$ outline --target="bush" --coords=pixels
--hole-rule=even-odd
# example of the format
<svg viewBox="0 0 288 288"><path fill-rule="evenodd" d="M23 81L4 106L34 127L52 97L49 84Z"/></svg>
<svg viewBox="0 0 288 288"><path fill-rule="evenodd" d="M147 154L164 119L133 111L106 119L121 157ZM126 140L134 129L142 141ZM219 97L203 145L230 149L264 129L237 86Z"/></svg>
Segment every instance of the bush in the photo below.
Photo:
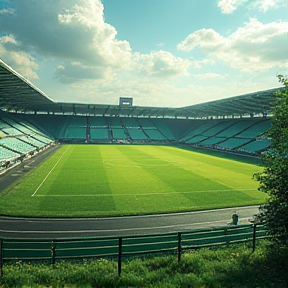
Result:
<svg viewBox="0 0 288 288"><path fill-rule="evenodd" d="M252 254L252 248L244 244L218 248L197 250L184 253L178 265L177 255L153 256L124 259L122 266L122 275L118 278L117 261L101 259L98 260L68 261L58 262L53 266L48 263L26 263L20 262L4 264L4 275L0 280L0 288L36 287L40 288L51 287L72 288L81 287L85 288L106 287L157 287L161 288L178 287L184 288L193 287L205 288L232 287L283 287L288 281L286 274L288 267L287 259L288 255L288 249L275 247L268 241L258 242L257 250Z"/></svg>

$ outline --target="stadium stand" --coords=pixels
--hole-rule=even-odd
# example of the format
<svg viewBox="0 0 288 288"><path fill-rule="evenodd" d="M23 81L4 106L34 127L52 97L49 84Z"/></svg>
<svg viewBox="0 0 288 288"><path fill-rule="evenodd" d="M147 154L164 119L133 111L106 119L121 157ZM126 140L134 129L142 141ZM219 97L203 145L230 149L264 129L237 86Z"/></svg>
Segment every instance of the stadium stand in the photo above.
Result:
<svg viewBox="0 0 288 288"><path fill-rule="evenodd" d="M161 132L156 129L144 129L145 132L150 139L156 141L165 141L168 139L162 134L161 133Z"/></svg>
<svg viewBox="0 0 288 288"><path fill-rule="evenodd" d="M141 129L127 128L128 135L130 136L131 140L138 141L144 141L148 140L148 138Z"/></svg>
<svg viewBox="0 0 288 288"><path fill-rule="evenodd" d="M175 141L176 139L175 135L173 133L167 124L167 122L163 119L151 119L151 120L154 125L159 131L159 132L169 140L171 141Z"/></svg>
<svg viewBox="0 0 288 288"><path fill-rule="evenodd" d="M127 136L124 130L125 129L112 129L112 138L116 140L123 139L121 140L126 139L127 139Z"/></svg>
<svg viewBox="0 0 288 288"><path fill-rule="evenodd" d="M88 121L87 119L88 124L90 127L91 128L107 128L108 126L105 118L104 117L88 116Z"/></svg>
<svg viewBox="0 0 288 288"><path fill-rule="evenodd" d="M238 151L241 152L245 152L249 154L254 153L256 154L268 148L270 144L270 141L267 139L259 139L247 144L242 146Z"/></svg>
<svg viewBox="0 0 288 288"><path fill-rule="evenodd" d="M96 141L102 140L106 142L107 142L108 138L109 140L108 129L106 128L97 128L93 129L90 129L90 138L92 142L94 141L98 142Z"/></svg>
<svg viewBox="0 0 288 288"><path fill-rule="evenodd" d="M192 128L191 130L189 129L185 136L179 139L180 142L185 142L191 138L197 135L199 135L204 132L208 130L212 127L216 125L219 122L215 121L215 122L211 121L210 120L208 124L206 121L203 121L203 125L202 123L195 129L192 125L191 129ZM202 140L205 139L204 137Z"/></svg>
<svg viewBox="0 0 288 288"><path fill-rule="evenodd" d="M243 131L236 136L240 137L247 138L252 138L252 139L257 137L260 135L264 134L271 126L271 120L269 119L266 119L258 121L253 125L247 129Z"/></svg>
<svg viewBox="0 0 288 288"><path fill-rule="evenodd" d="M0 158L1 162L31 154L55 144L54 141L66 143L160 143L226 150L238 153L257 155L269 147L270 141L264 137L271 124L271 113L275 97L275 93L285 88L272 89L180 108L167 108L151 107L91 104L81 104L56 102L51 99L43 92L15 71L0 59L0 88L5 88L0 90L0 141L1 149Z"/></svg>

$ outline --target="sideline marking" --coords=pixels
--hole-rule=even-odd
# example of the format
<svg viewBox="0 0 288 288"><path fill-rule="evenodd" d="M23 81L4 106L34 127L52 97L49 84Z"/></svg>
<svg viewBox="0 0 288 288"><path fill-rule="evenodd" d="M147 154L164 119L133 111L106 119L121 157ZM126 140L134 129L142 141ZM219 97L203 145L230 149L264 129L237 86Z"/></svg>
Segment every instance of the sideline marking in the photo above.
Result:
<svg viewBox="0 0 288 288"><path fill-rule="evenodd" d="M70 147L70 145L63 153L54 166L53 166L44 179L34 192L31 196L31 197L35 196L35 195L38 191L40 188L44 183L48 177L60 161L64 155Z"/></svg>
<svg viewBox="0 0 288 288"><path fill-rule="evenodd" d="M181 191L161 192L152 193L134 194L68 194L42 195L35 195L38 197L110 197L135 196L133 197L140 196L148 196L161 195L180 194L202 193L208 192L219 192L238 191L255 191L255 189L249 189L251 188L247 189L238 189L208 190L184 191L182 193Z"/></svg>

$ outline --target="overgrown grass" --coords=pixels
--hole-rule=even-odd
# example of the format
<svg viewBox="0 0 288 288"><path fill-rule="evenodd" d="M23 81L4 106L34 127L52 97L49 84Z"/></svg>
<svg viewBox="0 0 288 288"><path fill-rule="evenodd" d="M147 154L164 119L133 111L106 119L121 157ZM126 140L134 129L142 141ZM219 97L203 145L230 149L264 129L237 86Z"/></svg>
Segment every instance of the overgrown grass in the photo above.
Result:
<svg viewBox="0 0 288 288"><path fill-rule="evenodd" d="M256 251L252 253L251 247L243 244L226 247L200 250L183 253L180 264L178 264L176 255L125 259L123 265L121 277L117 276L117 262L112 260L88 260L68 262L59 262L52 266L47 263L24 263L20 262L4 265L4 275L0 281L1 287L6 288L11 287L15 288L20 287L72 287L160 287L204 287L239 287L285 287L288 282L287 272L288 266L287 260L288 250L271 248L270 242L263 241L258 244Z"/></svg>
<svg viewBox="0 0 288 288"><path fill-rule="evenodd" d="M27 216L72 217L151 214L210 209L260 204L265 202L265 194L257 191L259 183L252 179L252 175L262 169L259 166L196 152L166 146L92 145L63 145L56 153L20 181L0 194L0 210L2 215Z"/></svg>

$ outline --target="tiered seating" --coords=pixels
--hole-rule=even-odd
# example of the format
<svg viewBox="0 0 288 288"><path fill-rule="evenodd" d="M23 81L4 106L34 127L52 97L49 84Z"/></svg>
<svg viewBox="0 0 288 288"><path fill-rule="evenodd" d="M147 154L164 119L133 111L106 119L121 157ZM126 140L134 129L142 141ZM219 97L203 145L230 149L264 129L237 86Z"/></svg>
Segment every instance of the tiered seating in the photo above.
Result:
<svg viewBox="0 0 288 288"><path fill-rule="evenodd" d="M168 139L163 135L155 128L156 129L146 129L144 130L145 132L151 140L160 141L164 141Z"/></svg>
<svg viewBox="0 0 288 288"><path fill-rule="evenodd" d="M3 134L4 133L7 137L7 135L11 136L15 136L23 134L18 130L14 127L0 119L0 128Z"/></svg>
<svg viewBox="0 0 288 288"><path fill-rule="evenodd" d="M225 137L229 138L235 136L235 135L240 133L241 131L245 130L249 127L255 123L255 121L251 120L241 120L239 121L234 123L226 129L221 132L217 134L217 137Z"/></svg>
<svg viewBox="0 0 288 288"><path fill-rule="evenodd" d="M3 161L7 161L9 160L20 156L20 154L13 151L9 149L8 149L1 145L1 142L0 145L0 162L2 163Z"/></svg>
<svg viewBox="0 0 288 288"><path fill-rule="evenodd" d="M127 134L126 136L125 132L123 128L118 129L114 128L112 130L112 137L115 139L127 139Z"/></svg>
<svg viewBox="0 0 288 288"><path fill-rule="evenodd" d="M66 138L71 139L86 139L86 134L87 126L86 117L82 116L72 116L68 127L66 131Z"/></svg>
<svg viewBox="0 0 288 288"><path fill-rule="evenodd" d="M47 144L45 143L40 141L30 136L27 135L25 136L18 137L18 139L27 143L37 148L42 148Z"/></svg>
<svg viewBox="0 0 288 288"><path fill-rule="evenodd" d="M231 120L233 121L231 124L231 121L226 121L219 122L215 125L210 128L202 133L203 136L211 137L216 135L221 137L221 135L217 133L219 133L224 130L226 129L233 124L234 120Z"/></svg>
<svg viewBox="0 0 288 288"><path fill-rule="evenodd" d="M107 128L107 124L105 118L103 117L90 117L92 116L88 117L88 123L91 129L92 128Z"/></svg>
<svg viewBox="0 0 288 288"><path fill-rule="evenodd" d="M206 123L206 122L191 131L179 140L181 142L185 142L195 136L200 134L214 126L217 123L212 121L213 122ZM202 138L202 140L204 139L206 138Z"/></svg>
<svg viewBox="0 0 288 288"><path fill-rule="evenodd" d="M142 128L146 135L148 135L149 138L154 141L166 141L167 139L155 126L150 120L151 119L143 118L139 118L137 119L140 127Z"/></svg>
<svg viewBox="0 0 288 288"><path fill-rule="evenodd" d="M107 119L109 120L107 121L111 130L111 137L115 140L126 140L127 138L127 136L125 132L125 128L124 119L125 119L129 119L127 118L120 119L119 117L112 117ZM126 120L127 125L128 124L128 120ZM132 117L131 120L133 120ZM123 120L123 124L122 122ZM124 127L123 125L124 123Z"/></svg>
<svg viewBox="0 0 288 288"><path fill-rule="evenodd" d="M250 138L255 138L261 135L270 129L271 125L271 121L268 119L263 121L258 122L252 126L237 135L237 137Z"/></svg>
<svg viewBox="0 0 288 288"><path fill-rule="evenodd" d="M217 145L217 147L222 147L220 148L232 150L245 144L251 141L250 139L233 138L230 138L225 141Z"/></svg>
<svg viewBox="0 0 288 288"><path fill-rule="evenodd" d="M33 137L34 138L39 141L45 144L47 144L51 143L52 140L49 138L48 137L37 134L34 134Z"/></svg>
<svg viewBox="0 0 288 288"><path fill-rule="evenodd" d="M149 139L147 137L142 130L139 129L127 128L127 130L132 140L136 140L141 141L141 140L145 140Z"/></svg>
<svg viewBox="0 0 288 288"><path fill-rule="evenodd" d="M5 137L7 138L0 139L0 145L20 153L23 154L25 154L36 150L36 148L30 144L29 144L18 139L13 137Z"/></svg>
<svg viewBox="0 0 288 288"><path fill-rule="evenodd" d="M91 140L108 140L109 136L108 138L108 129L106 128L96 128L94 129L90 129L90 136Z"/></svg>
<svg viewBox="0 0 288 288"><path fill-rule="evenodd" d="M108 118L108 124L110 128L118 128L118 129L123 127L119 117L112 117Z"/></svg>
<svg viewBox="0 0 288 288"><path fill-rule="evenodd" d="M253 152L252 153L260 152L266 149L270 145L270 141L267 139L260 139L255 141L254 141L243 146L238 150L240 151L249 153Z"/></svg>
<svg viewBox="0 0 288 288"><path fill-rule="evenodd" d="M34 129L38 135L40 130L42 135L47 137L48 136L52 139L56 139L64 137L64 132L61 132L67 129L68 121L66 126L65 123L68 117L67 116L57 115L48 115L44 114L30 115L23 114L18 116L22 123L27 124L25 125L30 127L28 128L32 130ZM35 126L37 129L34 128Z"/></svg>
<svg viewBox="0 0 288 288"><path fill-rule="evenodd" d="M80 139L86 139L86 128L80 127L68 127L67 134L67 138Z"/></svg>
<svg viewBox="0 0 288 288"><path fill-rule="evenodd" d="M160 131L161 134L165 136L168 140L176 140L175 136L174 135L170 129L166 124L166 123L162 121L160 121L164 119L151 119L151 120L156 128Z"/></svg>
<svg viewBox="0 0 288 288"><path fill-rule="evenodd" d="M195 136L185 142L185 143L190 144L195 144L200 142L208 138L206 136L198 135L200 136Z"/></svg>
<svg viewBox="0 0 288 288"><path fill-rule="evenodd" d="M213 146L226 140L228 138L214 137L210 137L212 138L208 138L200 143L202 144L200 145L209 146Z"/></svg>
<svg viewBox="0 0 288 288"><path fill-rule="evenodd" d="M152 129L157 129L154 124L149 120L151 119L145 118L138 118L137 120L138 122L140 127L143 127L141 128L145 130Z"/></svg>
<svg viewBox="0 0 288 288"><path fill-rule="evenodd" d="M129 117L131 118L124 118L122 119L123 125L127 128L131 128L140 129L139 123L133 118Z"/></svg>
<svg viewBox="0 0 288 288"><path fill-rule="evenodd" d="M100 140L107 141L109 138L109 132L107 124L105 117L101 117L95 116L97 117L88 117L88 122L90 129L90 138L93 142L93 140L98 141L102 141Z"/></svg>
<svg viewBox="0 0 288 288"><path fill-rule="evenodd" d="M262 119L256 118L258 119L231 119L223 120L216 122L211 121L202 125L191 131L187 135L180 139L181 142L185 142L187 144L197 145L197 146L214 148L219 149L243 151L248 152L249 148L253 152L260 151L264 149L269 145L266 141L262 141L256 144L252 144L256 137L263 134L269 129L271 124L269 119ZM240 150L246 146L246 150Z"/></svg>

